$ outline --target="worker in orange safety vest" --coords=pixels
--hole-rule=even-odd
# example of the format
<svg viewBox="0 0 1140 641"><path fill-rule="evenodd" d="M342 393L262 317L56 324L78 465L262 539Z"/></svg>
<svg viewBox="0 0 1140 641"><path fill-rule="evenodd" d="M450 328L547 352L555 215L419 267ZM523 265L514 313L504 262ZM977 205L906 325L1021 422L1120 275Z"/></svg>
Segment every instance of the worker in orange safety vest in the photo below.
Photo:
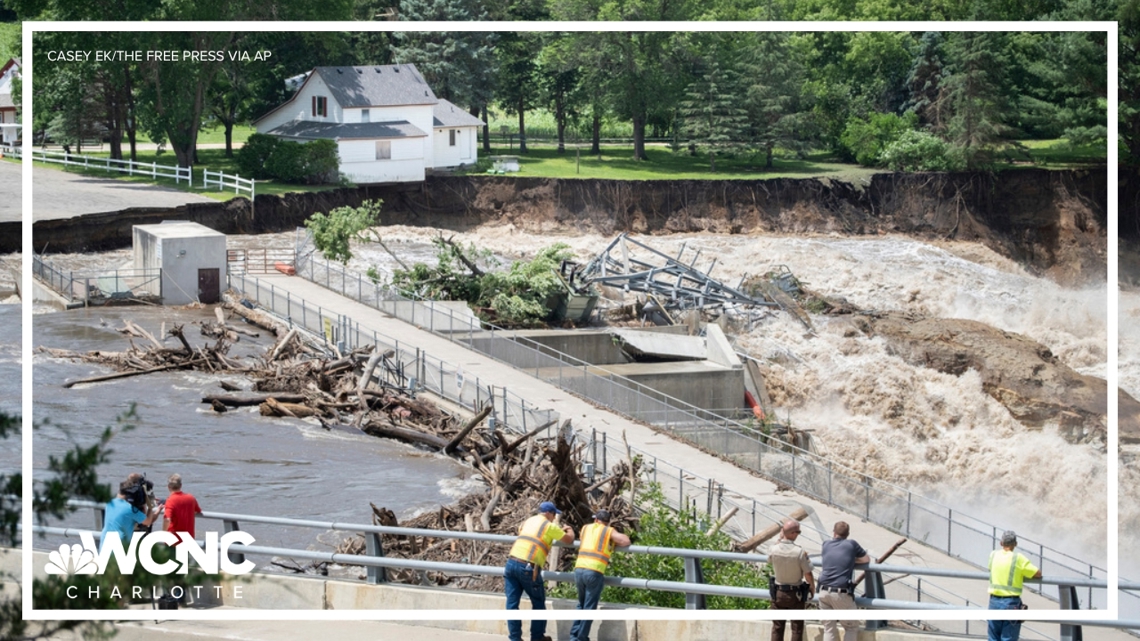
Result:
<svg viewBox="0 0 1140 641"><path fill-rule="evenodd" d="M627 547L632 543L629 537L610 526L611 516L608 510L601 509L594 516L594 522L583 527L575 569L575 577L578 599L577 610L596 610L604 587L604 577L615 547ZM572 641L588 641L592 620L576 620L572 625L570 637Z"/></svg>

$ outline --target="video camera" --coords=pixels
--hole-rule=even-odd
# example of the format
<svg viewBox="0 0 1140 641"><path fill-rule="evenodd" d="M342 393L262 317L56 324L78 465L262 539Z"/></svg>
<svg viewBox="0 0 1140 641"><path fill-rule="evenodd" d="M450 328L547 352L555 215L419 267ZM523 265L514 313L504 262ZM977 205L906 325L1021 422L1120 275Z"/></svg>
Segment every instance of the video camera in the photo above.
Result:
<svg viewBox="0 0 1140 641"><path fill-rule="evenodd" d="M142 511L146 511L148 507L148 498L153 502L154 494L153 490L154 486L153 481L147 480L144 474L142 477L129 487L125 493L126 500L136 509Z"/></svg>

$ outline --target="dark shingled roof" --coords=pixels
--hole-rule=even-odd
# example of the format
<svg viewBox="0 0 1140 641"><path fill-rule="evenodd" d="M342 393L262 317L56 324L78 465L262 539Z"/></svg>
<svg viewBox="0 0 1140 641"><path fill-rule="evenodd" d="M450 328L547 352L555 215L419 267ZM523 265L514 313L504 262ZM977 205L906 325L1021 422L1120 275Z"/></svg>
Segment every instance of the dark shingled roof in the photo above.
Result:
<svg viewBox="0 0 1140 641"><path fill-rule="evenodd" d="M265 133L275 136L302 139L366 139L422 137L427 135L424 131L406 121L379 122L373 123L334 123L303 121L292 121Z"/></svg>
<svg viewBox="0 0 1140 641"><path fill-rule="evenodd" d="M318 67L314 70L325 82L337 103L346 108L360 107L437 104L438 100L430 87L413 64L343 67Z"/></svg>
<svg viewBox="0 0 1140 641"><path fill-rule="evenodd" d="M433 118L435 127L483 126L485 123L480 119L474 116L450 102L444 99L439 99L439 101L433 108Z"/></svg>

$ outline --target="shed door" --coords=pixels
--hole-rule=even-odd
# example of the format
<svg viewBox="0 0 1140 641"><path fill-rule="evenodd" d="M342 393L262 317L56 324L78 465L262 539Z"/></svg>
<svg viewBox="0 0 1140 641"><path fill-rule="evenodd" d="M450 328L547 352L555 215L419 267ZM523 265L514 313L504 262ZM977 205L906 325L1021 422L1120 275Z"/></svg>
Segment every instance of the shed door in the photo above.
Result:
<svg viewBox="0 0 1140 641"><path fill-rule="evenodd" d="M207 304L218 303L220 296L220 272L219 268L202 268L198 270L198 296L200 303Z"/></svg>

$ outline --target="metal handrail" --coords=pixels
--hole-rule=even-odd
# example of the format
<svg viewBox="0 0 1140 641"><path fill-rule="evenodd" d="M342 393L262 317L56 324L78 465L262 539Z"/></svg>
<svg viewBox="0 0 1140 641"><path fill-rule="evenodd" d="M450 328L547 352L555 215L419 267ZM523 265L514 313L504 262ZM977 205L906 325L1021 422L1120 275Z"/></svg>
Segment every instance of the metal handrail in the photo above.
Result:
<svg viewBox="0 0 1140 641"><path fill-rule="evenodd" d="M980 519L963 513L927 497L915 496L912 492L892 483L880 480L809 451L790 444L781 444L781 450L826 469L829 474L837 472L849 477L851 482L861 485L867 490L868 502L872 483L879 492L886 488L894 491L894 498L906 501L908 505L948 520L948 532L956 525L976 534L990 537L995 544L1001 529ZM701 417L709 413L679 399L671 398L664 394L654 391L652 397L656 401L665 398L667 404L677 411L691 415L694 421L706 424L714 428L729 430L729 426L736 428L737 437L755 441L757 449L765 447L776 450L750 435L757 432L753 427L719 416L723 425ZM1027 550L1036 550L1043 566L1045 558L1072 571L1091 577L1096 571L1107 574L1107 570L1062 551L1022 536L1023 548ZM556 358L576 370L589 368L590 364L524 337L514 336L509 339L524 348L531 349L546 358ZM331 289L331 282L322 283L315 278L313 267L318 263L312 252L298 251L298 275ZM436 302L413 295L409 297L390 288L384 288L385 300L399 300L429 304ZM620 380L620 387L626 391L648 395L640 391L644 386L633 381L628 381L614 374L599 384L614 384L615 379ZM974 565L981 565L954 553L948 536L945 548L927 541L923 543ZM791 484L796 490L835 505L831 496L824 497L804 486L796 486L794 477ZM436 314L450 317L454 325L454 313L449 309L431 305L430 321ZM326 273L340 272L343 285L349 276L347 271L324 261ZM465 345L474 350L488 355L521 371L529 371L501 359L478 348L469 340ZM876 522L869 508L863 517L893 531L900 531L893 523ZM455 333L437 331L432 325L424 328L457 343ZM917 504L916 499L946 511L945 515L934 513L930 508ZM369 280L369 290L376 293L378 302L381 289L378 284ZM510 332L502 328L483 322L493 336L495 332ZM1081 569L1070 567L1062 560L1057 560L1056 555L1080 564ZM358 283L358 291L363 291L363 277L358 274L351 274ZM983 530L960 520L954 520L954 516L972 521L987 529ZM309 269L301 269L304 262L300 256L306 252L309 259ZM347 288L342 286L342 295L352 298ZM470 328L470 319L462 319L463 323ZM1046 550L1054 556L1045 557ZM611 408L614 412L623 413L619 410ZM363 300L358 300L364 304L369 304ZM789 479L779 479L785 482Z"/></svg>
<svg viewBox="0 0 1140 641"><path fill-rule="evenodd" d="M223 512L205 511L199 514L199 518L223 521L228 531L239 528L240 523L250 523L297 527L310 529L352 531L367 534L380 534L414 536L435 539L471 540L499 544L513 544L518 537L486 533L405 527L265 516ZM728 561L750 563L768 563L769 555L709 550L655 546L631 545L615 549L624 553L676 557L686 559ZM990 579L989 573L973 571L873 563L854 565L857 570L885 574L903 574L986 581ZM1043 585L1058 585L1107 589L1107 581L1051 576L1026 581ZM105 504L82 500L71 500L68 505L78 508L91 508L97 511L105 510ZM1140 582L1118 582L1119 590L1140 591ZM568 543L554 542L554 546L577 550L581 542ZM290 555L294 552L292 548L278 548L286 551L277 554ZM812 559L817 565L821 558L816 554ZM342 555L351 559L361 555Z"/></svg>

